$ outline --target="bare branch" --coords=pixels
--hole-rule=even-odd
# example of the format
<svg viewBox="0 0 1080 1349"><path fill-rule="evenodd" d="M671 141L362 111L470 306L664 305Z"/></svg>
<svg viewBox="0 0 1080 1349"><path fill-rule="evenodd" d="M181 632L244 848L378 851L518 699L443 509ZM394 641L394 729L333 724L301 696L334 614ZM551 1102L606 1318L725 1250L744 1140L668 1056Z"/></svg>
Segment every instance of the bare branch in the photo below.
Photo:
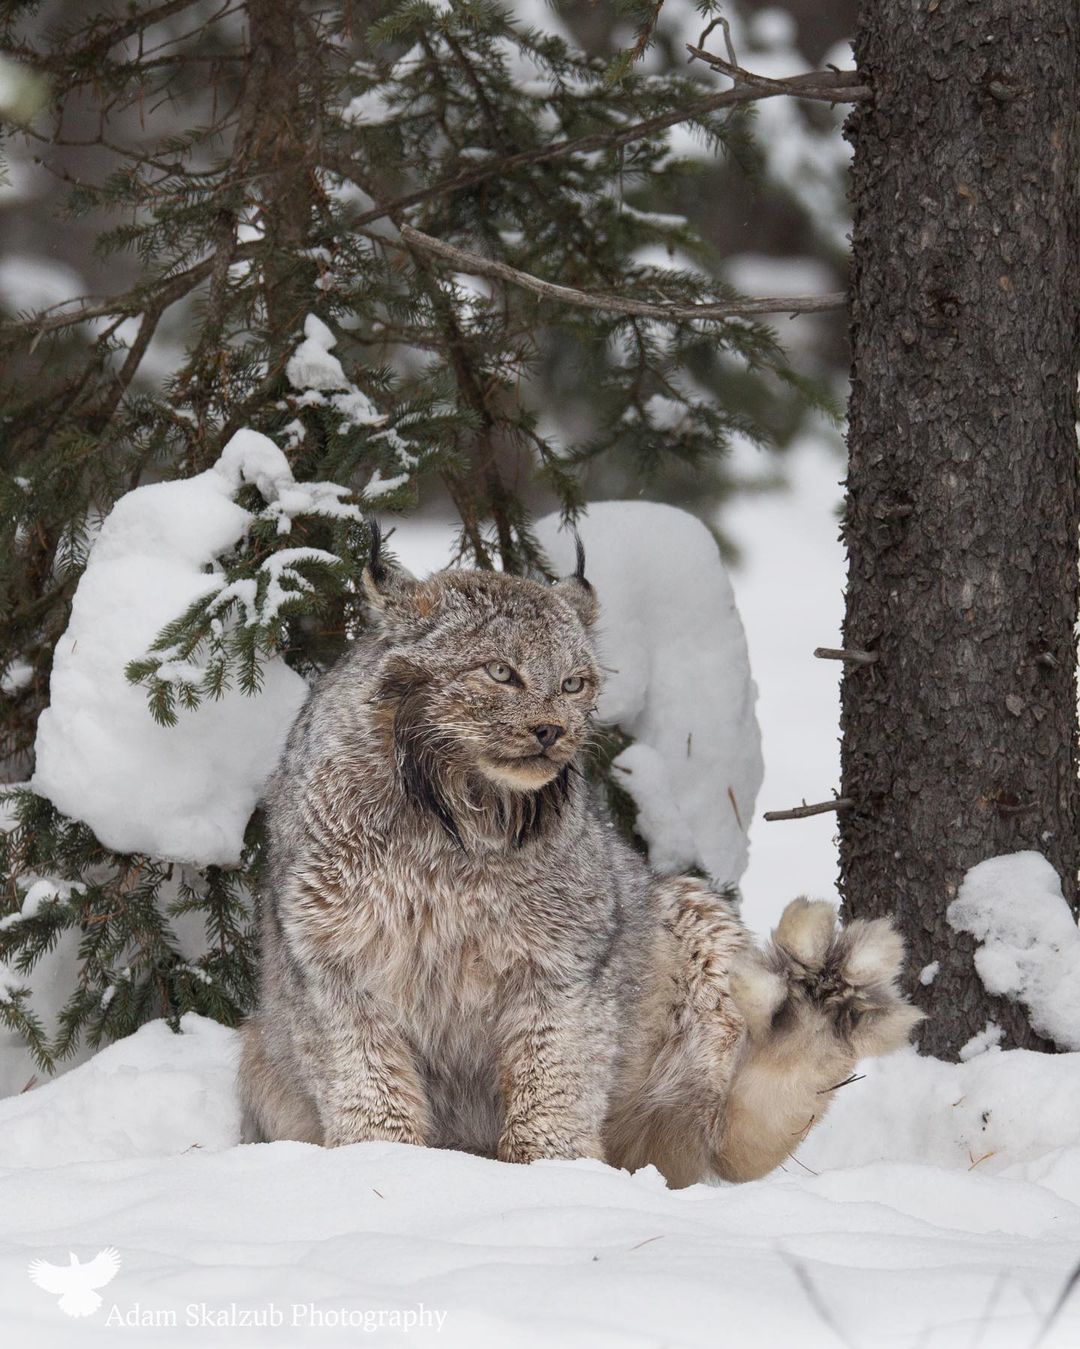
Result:
<svg viewBox="0 0 1080 1349"><path fill-rule="evenodd" d="M501 280L532 292L545 299L601 312L673 321L718 320L734 317L775 313L801 313L840 309L846 304L846 293L836 292L820 295L736 300L713 304L681 305L640 301L614 295L597 294L548 282L496 260L487 258L436 239L403 223L399 227L401 235L407 242L449 262L459 271Z"/></svg>
<svg viewBox="0 0 1080 1349"><path fill-rule="evenodd" d="M839 797L829 801L811 804L804 804L798 807L786 810L765 812L763 816L764 820L771 822L806 818L820 814L840 811L851 808L855 803L851 798Z"/></svg>
<svg viewBox="0 0 1080 1349"><path fill-rule="evenodd" d="M821 647L817 647L813 653L814 657L819 659L839 661L852 664L865 665L875 664L879 659L880 653L855 650Z"/></svg>
<svg viewBox="0 0 1080 1349"><path fill-rule="evenodd" d="M786 94L829 103L859 102L868 100L871 95L870 87L862 82L862 76L856 71L833 71L776 79L756 74L745 69L730 59L726 60L698 46L686 44L693 59L699 59L733 80L736 90L755 90L762 94ZM797 88L793 87L797 82L804 82ZM822 80L825 75L832 77Z"/></svg>

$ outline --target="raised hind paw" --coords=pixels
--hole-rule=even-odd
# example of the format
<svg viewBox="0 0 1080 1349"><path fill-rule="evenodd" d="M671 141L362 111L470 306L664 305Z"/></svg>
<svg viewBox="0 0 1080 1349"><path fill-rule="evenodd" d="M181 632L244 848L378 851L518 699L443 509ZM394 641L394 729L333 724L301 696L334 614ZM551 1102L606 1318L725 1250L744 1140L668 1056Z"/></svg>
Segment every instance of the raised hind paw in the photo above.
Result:
<svg viewBox="0 0 1080 1349"><path fill-rule="evenodd" d="M826 902L796 899L787 906L764 952L748 952L730 974L730 993L745 1020L751 1039L758 1042L771 1037L800 1040L829 1031L837 1044L856 1058L887 1053L905 1043L924 1014L907 1002L897 986L904 954L903 941L889 919L857 920L839 928L835 908Z"/></svg>

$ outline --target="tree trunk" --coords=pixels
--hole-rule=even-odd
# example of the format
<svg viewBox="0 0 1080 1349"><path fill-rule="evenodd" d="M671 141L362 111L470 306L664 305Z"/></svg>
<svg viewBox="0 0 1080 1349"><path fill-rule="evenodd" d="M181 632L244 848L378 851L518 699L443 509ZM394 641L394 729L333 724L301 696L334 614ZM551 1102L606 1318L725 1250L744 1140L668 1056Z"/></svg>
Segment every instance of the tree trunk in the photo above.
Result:
<svg viewBox="0 0 1080 1349"><path fill-rule="evenodd" d="M1078 887L1075 622L1078 596L1078 456L1075 430L1080 280L1077 179L1080 168L1080 17L1075 0L983 0L979 3L862 0L856 60L873 88L873 102L855 109L847 130L854 147L853 370L847 507L843 529L849 560L844 646L878 652L876 664L845 666L842 706L842 795L855 801L840 817L842 894L848 916L897 915L907 941L912 992L928 1013L921 1047L950 1056L991 1018L1006 1030L1006 1044L1044 1047L1017 1006L987 998L972 964L972 943L949 929L944 914L969 866L993 855L1036 848L1054 864L1073 907ZM940 973L924 988L916 975L935 960Z"/></svg>

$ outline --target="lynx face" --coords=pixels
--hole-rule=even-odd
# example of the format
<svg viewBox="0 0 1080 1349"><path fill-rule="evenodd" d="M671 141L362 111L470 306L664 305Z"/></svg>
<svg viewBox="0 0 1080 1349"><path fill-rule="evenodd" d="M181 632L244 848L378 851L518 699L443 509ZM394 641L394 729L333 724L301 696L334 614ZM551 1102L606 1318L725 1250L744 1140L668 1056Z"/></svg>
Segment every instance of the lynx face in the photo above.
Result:
<svg viewBox="0 0 1080 1349"><path fill-rule="evenodd" d="M456 750L487 778L513 789L533 791L551 781L585 744L599 684L599 671L582 623L565 600L539 584L477 573L466 587L454 586L454 614L440 638L442 673L434 679L427 707L433 723L452 739Z"/></svg>
<svg viewBox="0 0 1080 1349"><path fill-rule="evenodd" d="M493 572L446 572L421 583L384 568L381 579L371 575L367 592L392 648L387 663L387 696L396 700L395 731L399 760L427 789L440 768L464 768L484 780L514 792L535 793L556 779L587 741L601 676L588 631L597 606L585 579L572 578L553 586Z"/></svg>

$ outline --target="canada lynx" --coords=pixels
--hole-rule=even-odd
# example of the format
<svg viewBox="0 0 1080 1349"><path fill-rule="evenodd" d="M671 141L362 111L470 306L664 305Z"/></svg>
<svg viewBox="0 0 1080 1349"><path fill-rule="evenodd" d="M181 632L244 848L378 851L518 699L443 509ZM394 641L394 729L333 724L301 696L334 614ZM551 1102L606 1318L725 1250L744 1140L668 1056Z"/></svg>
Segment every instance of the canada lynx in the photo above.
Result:
<svg viewBox="0 0 1080 1349"><path fill-rule="evenodd" d="M604 817L579 768L601 679L590 631L598 606L583 570L553 586L490 572L449 571L418 582L382 560L376 535L365 583L375 622L314 691L293 730L268 798L269 860L261 909L261 1004L246 1028L241 1076L246 1137L341 1144L379 1139L462 1149L514 1161L592 1156L632 1169L653 1162L672 1184L762 1176L795 1147L859 1057L902 1044L920 1015L896 993L902 943L887 921L855 922L838 931L832 906L800 900L789 905L767 951L757 952L731 906L701 880L656 878Z"/></svg>

